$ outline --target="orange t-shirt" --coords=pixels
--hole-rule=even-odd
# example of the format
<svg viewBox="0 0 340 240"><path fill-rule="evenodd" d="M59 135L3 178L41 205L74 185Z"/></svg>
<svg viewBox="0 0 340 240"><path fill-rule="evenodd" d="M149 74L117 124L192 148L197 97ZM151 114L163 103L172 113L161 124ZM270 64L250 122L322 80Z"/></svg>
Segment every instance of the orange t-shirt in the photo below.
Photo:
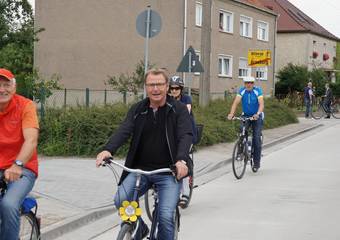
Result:
<svg viewBox="0 0 340 240"><path fill-rule="evenodd" d="M4 112L0 112L0 169L6 169L12 165L16 159L19 153L24 142L23 129L28 128L39 128L38 119L35 104L30 100L26 98L19 95L15 94L10 101L9 105L7 107ZM25 164L25 168L32 170L38 176L38 167L37 150L35 149L33 154L30 160Z"/></svg>

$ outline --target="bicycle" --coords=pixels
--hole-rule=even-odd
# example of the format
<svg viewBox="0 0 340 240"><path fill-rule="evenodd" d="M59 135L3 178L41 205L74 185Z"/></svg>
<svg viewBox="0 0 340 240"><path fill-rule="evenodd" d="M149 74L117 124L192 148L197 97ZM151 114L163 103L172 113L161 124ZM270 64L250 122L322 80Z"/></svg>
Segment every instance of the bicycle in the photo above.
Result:
<svg viewBox="0 0 340 240"><path fill-rule="evenodd" d="M132 169L125 166L113 160L112 158L104 159L104 164L101 166L107 166L113 173L117 177L117 173L112 164L119 167L128 172L136 174L136 182L134 190L133 198L131 202L123 201L122 205L119 209L119 213L123 221L118 235L117 240L129 239L141 239L142 231L138 231L140 227L141 223L141 209L137 206L139 206L139 199L140 183L142 175L151 175L161 173L172 173L175 171L169 168L164 168L151 171L146 171L138 169ZM152 218L151 227L148 238L150 240L157 240L158 222L158 199L156 196L155 206L152 214ZM175 222L175 240L179 239L178 238L179 227L180 219L180 215L178 206L176 207Z"/></svg>
<svg viewBox="0 0 340 240"><path fill-rule="evenodd" d="M320 99L316 106L312 106L311 115L314 119L320 119L327 114L327 110L323 99ZM330 104L329 114L333 116L334 118L339 119L340 119L340 105L338 101L332 101L331 106Z"/></svg>
<svg viewBox="0 0 340 240"><path fill-rule="evenodd" d="M154 206L153 204L151 208L151 203L155 203L155 198L157 198L155 191L152 187L145 194L144 198L145 208L148 217L152 222L152 213ZM194 173L192 173L192 174L188 176L189 184L189 194L186 202L184 203L179 203L179 205L182 209L186 209L189 205L191 201L193 193L193 189L197 187L197 185L194 185ZM196 144L197 144L201 141L203 130L204 125L200 124L196 124L197 128L197 133L198 139ZM192 145L189 153L191 156L192 163L194 160L195 145Z"/></svg>
<svg viewBox="0 0 340 240"><path fill-rule="evenodd" d="M40 229L40 218L37 217L37 212L38 206L37 202L35 198L30 196L27 196L24 200L21 206L20 211L20 227L19 240L40 240L41 236ZM0 196L3 197L6 192L7 188L7 183L4 178L4 176L1 176L0 183Z"/></svg>
<svg viewBox="0 0 340 240"><path fill-rule="evenodd" d="M233 117L233 120L237 120L241 121L241 126L240 130L239 137L235 145L233 150L232 161L232 167L234 175L237 179L241 179L243 176L245 172L248 161L250 162L250 165L253 172L256 172L253 167L254 163L253 160L253 156L254 150L251 139L249 137L249 125L251 124L248 122L253 120L253 117L249 117L241 116L239 117ZM263 143L263 136L261 133L261 147Z"/></svg>

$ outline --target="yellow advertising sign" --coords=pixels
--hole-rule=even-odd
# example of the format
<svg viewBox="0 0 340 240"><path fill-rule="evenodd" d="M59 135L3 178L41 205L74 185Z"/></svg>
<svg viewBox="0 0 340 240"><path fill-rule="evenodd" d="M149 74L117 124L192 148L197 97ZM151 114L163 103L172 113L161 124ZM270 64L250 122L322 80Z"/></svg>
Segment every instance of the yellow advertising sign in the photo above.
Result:
<svg viewBox="0 0 340 240"><path fill-rule="evenodd" d="M271 63L271 51L269 50L249 50L248 53L248 65L252 67L260 67L269 66Z"/></svg>

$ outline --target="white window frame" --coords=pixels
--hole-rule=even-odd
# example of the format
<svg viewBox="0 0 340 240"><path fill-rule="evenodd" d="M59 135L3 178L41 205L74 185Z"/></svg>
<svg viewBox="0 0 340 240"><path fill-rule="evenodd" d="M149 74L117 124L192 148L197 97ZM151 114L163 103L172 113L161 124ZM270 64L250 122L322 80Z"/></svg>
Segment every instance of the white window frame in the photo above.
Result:
<svg viewBox="0 0 340 240"><path fill-rule="evenodd" d="M259 67L255 69L255 78L259 80L264 80L264 81L268 80L268 67Z"/></svg>
<svg viewBox="0 0 340 240"><path fill-rule="evenodd" d="M202 11L203 13L202 7L202 3L200 2L196 2L195 7L195 22L196 26L201 27L202 25Z"/></svg>
<svg viewBox="0 0 340 240"><path fill-rule="evenodd" d="M218 76L221 77L232 77L233 63L233 57L231 55L219 54L218 57ZM229 62L229 69L225 69L225 64L223 64L227 59ZM222 62L222 66L220 69L220 62Z"/></svg>
<svg viewBox="0 0 340 240"><path fill-rule="evenodd" d="M231 12L221 9L219 11L219 31L230 33L234 33L233 32L234 14ZM221 19L221 14L222 16L222 22ZM228 20L229 18L229 22Z"/></svg>
<svg viewBox="0 0 340 240"><path fill-rule="evenodd" d="M244 15L240 15L240 36L246 37L248 38L252 38L252 21L253 23L252 18ZM247 32L247 28L248 30L248 35Z"/></svg>
<svg viewBox="0 0 340 240"><path fill-rule="evenodd" d="M239 78L243 78L246 77L251 76L251 67L248 66L248 62L247 58L241 58L243 57L239 58L239 70L238 72ZM240 74L241 72L239 71L246 72L246 75L242 74ZM246 66L248 67L243 67Z"/></svg>
<svg viewBox="0 0 340 240"><path fill-rule="evenodd" d="M268 41L269 35L269 23L267 22L261 21L257 21L257 39L263 41ZM263 35L265 36L262 36Z"/></svg>
<svg viewBox="0 0 340 240"><path fill-rule="evenodd" d="M195 51L195 52L197 56L199 61L202 63L201 59L201 55L200 51ZM194 72L194 75L200 75L200 72Z"/></svg>

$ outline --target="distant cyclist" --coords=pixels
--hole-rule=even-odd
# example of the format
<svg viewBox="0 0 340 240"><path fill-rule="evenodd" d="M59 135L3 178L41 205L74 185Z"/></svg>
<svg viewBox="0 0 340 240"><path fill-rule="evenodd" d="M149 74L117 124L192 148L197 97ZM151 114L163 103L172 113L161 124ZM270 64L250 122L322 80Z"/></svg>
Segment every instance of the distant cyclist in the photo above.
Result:
<svg viewBox="0 0 340 240"><path fill-rule="evenodd" d="M328 83L326 83L325 86L325 93L323 103L325 107L327 115L325 118L330 118L330 107L333 100L333 94L331 88L330 88Z"/></svg>
<svg viewBox="0 0 340 240"><path fill-rule="evenodd" d="M242 106L243 114L247 117L253 117L254 121L250 121L251 126L253 134L252 143L254 150L254 160L253 171L257 172L260 167L261 155L261 135L263 123L263 119L264 101L263 96L262 89L254 85L255 81L254 77L244 77L243 81L244 83L244 87L241 87L233 102L230 112L228 115L228 119L231 120L234 116L237 107L240 102L242 102Z"/></svg>
<svg viewBox="0 0 340 240"><path fill-rule="evenodd" d="M190 96L186 95L183 91L184 87L184 83L181 77L177 76L173 76L170 80L169 93L172 97L179 101L183 103L187 106L188 111L190 115L193 132L193 143L194 145L197 141L197 135L196 124L193 116L192 109L192 100ZM180 203L179 201L180 206L186 206L189 200L190 189L189 186L189 177L185 177L183 181L181 192Z"/></svg>

